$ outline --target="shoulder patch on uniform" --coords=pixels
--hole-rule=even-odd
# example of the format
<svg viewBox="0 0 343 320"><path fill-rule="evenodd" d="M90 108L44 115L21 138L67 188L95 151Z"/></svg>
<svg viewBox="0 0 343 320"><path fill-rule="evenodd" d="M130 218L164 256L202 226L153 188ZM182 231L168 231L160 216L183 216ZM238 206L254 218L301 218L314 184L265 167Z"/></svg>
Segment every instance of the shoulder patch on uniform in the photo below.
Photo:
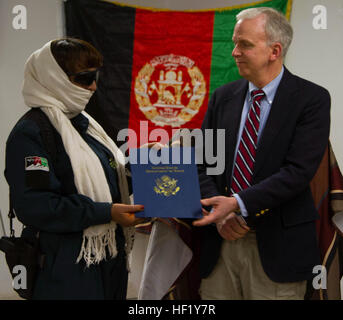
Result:
<svg viewBox="0 0 343 320"><path fill-rule="evenodd" d="M44 171L49 172L49 168L48 161L46 158L35 156L31 156L29 157L25 157L25 170L28 171L40 170Z"/></svg>

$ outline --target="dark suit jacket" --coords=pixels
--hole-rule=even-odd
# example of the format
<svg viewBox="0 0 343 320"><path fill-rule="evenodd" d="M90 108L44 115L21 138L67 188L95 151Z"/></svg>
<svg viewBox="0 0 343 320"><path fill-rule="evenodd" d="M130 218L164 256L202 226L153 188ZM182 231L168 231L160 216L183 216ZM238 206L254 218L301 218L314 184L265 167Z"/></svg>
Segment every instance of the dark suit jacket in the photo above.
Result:
<svg viewBox="0 0 343 320"><path fill-rule="evenodd" d="M252 186L238 194L245 204L250 217L256 226L256 236L261 260L264 270L271 280L278 282L289 282L305 280L313 277L312 271L314 266L320 264L319 252L316 234L315 221L319 216L313 202L309 184L319 165L328 142L330 123L330 96L327 90L313 83L293 75L286 69L277 90L268 119L258 145ZM225 129L225 172L220 176L206 176L206 164L199 167L199 175L202 198L218 195L229 195L234 154L243 106L248 87L248 80L242 79L218 88L213 94L203 124L202 129ZM200 269L202 277L207 277L213 269L219 256L222 240L214 225L202 228L202 247ZM217 151L216 136L214 142L214 150Z"/></svg>

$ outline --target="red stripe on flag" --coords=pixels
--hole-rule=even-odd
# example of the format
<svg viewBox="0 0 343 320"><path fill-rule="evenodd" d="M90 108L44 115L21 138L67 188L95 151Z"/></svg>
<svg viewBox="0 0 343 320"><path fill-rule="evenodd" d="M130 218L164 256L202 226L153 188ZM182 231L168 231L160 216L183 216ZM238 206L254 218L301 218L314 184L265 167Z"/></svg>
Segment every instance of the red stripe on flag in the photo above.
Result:
<svg viewBox="0 0 343 320"><path fill-rule="evenodd" d="M137 10L135 21L135 35L133 61L132 76L129 128L135 130L140 145L146 142L140 137L140 121L148 121L148 135L153 129L160 128L166 129L169 137L162 137L162 144L172 137L172 130L180 127L187 128L200 128L207 109L211 62L212 39L214 12L193 13L189 12L156 12L145 10Z"/></svg>

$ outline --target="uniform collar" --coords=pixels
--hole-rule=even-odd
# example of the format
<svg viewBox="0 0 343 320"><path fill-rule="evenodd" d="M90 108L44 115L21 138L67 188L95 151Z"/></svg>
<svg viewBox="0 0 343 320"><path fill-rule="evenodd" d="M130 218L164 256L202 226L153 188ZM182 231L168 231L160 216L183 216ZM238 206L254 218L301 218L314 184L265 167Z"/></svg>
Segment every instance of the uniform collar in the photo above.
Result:
<svg viewBox="0 0 343 320"><path fill-rule="evenodd" d="M75 117L71 119L71 121L76 130L81 133L86 133L87 130L89 125L89 121L87 117L86 117L81 113Z"/></svg>

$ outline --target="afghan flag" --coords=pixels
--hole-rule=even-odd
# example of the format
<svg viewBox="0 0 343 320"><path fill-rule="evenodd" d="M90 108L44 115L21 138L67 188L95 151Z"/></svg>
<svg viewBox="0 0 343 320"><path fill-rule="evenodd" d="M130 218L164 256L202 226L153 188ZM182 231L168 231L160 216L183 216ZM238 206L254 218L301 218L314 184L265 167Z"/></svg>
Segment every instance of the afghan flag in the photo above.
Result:
<svg viewBox="0 0 343 320"><path fill-rule="evenodd" d="M104 128L114 141L121 144L117 139L119 130L129 128L137 137L137 147L143 143L158 141L166 144L177 128L200 128L207 109L209 97L216 88L228 82L236 80L240 77L231 53L234 47L232 37L237 15L242 9L265 6L272 7L282 12L289 18L291 9L291 0L274 0L257 2L247 5L241 5L229 8L198 11L176 11L156 9L146 9L120 5L110 1L79 0L65 1L66 30L68 36L83 39L93 44L104 56L104 65L101 71L97 91L86 109ZM129 146L135 147L136 142L131 133ZM154 129L164 128L164 133L159 130Z"/></svg>

